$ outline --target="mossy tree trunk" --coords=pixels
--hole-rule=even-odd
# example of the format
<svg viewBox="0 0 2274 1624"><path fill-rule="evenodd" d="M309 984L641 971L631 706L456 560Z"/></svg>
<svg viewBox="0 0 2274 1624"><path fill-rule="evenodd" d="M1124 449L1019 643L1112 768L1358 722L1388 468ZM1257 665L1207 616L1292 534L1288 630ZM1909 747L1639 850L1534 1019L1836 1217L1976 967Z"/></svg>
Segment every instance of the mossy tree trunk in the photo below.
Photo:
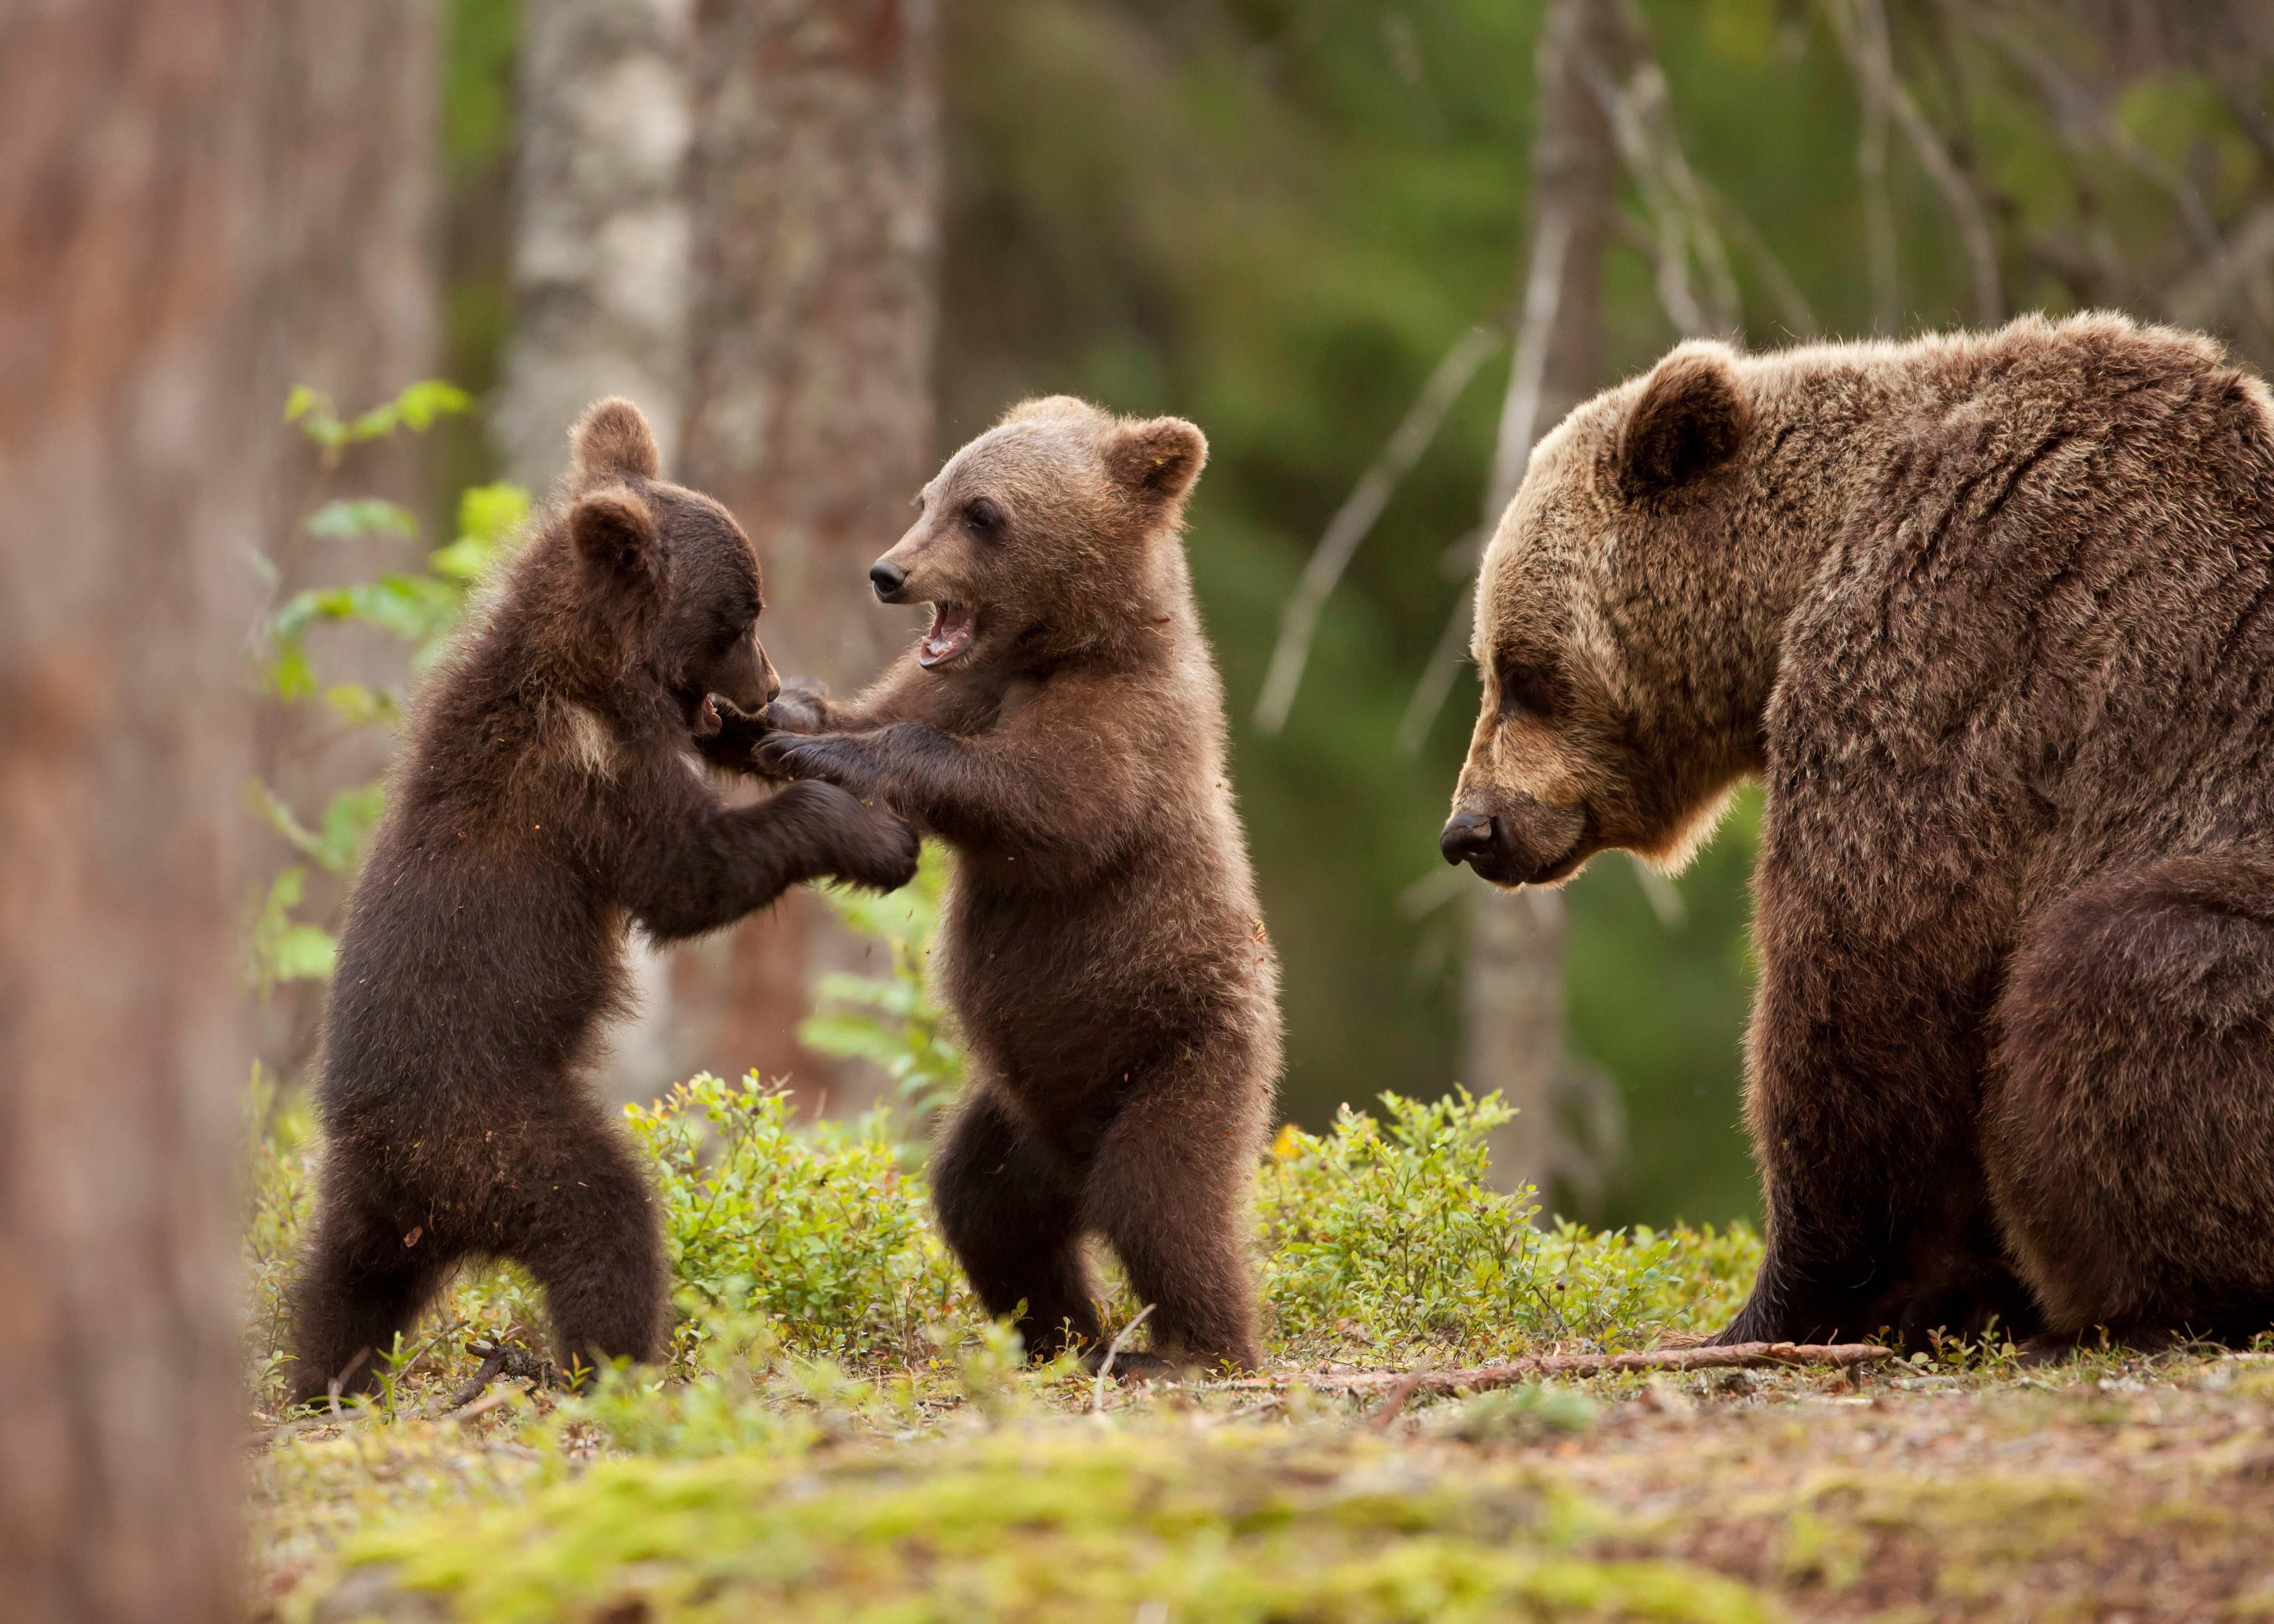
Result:
<svg viewBox="0 0 2274 1624"><path fill-rule="evenodd" d="M255 594L244 549L260 527L272 417L256 388L257 252L269 239L258 111L265 95L257 0L52 0L0 19L0 1620L208 1624L238 1616L243 1411L232 1169L244 1077L237 840L250 748L244 638Z"/></svg>

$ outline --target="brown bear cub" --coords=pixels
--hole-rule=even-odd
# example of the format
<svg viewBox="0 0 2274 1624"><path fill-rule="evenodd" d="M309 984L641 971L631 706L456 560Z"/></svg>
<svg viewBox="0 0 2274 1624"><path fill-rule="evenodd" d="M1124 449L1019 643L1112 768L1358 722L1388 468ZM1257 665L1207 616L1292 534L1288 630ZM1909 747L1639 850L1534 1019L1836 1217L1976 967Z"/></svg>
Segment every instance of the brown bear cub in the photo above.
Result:
<svg viewBox="0 0 2274 1624"><path fill-rule="evenodd" d="M715 731L716 695L742 707L761 707L779 687L755 635L762 589L752 547L724 508L704 496L661 481L649 425L627 401L604 401L577 425L564 503L516 560L494 603L426 684L389 789L388 810L357 884L337 965L317 1103L328 1139L314 1229L297 1294L296 1397L361 1387L461 1259L476 1254L518 1260L545 1288L563 1364L659 1357L666 1335L666 1273L658 1215L638 1162L582 1078L606 1019L624 1011L627 926L665 942L712 932L772 901L789 885L828 875L887 890L912 876L917 841L902 820L826 783L795 784L760 804L729 810L706 784L688 753L694 733Z"/></svg>
<svg viewBox="0 0 2274 1624"><path fill-rule="evenodd" d="M1485 559L1474 645L1486 694L1442 850L1500 884L1555 883L1606 846L1677 860L1738 778L1759 774L1767 789L1754 925L1760 977L1749 1041L1749 1119L1767 1192L1769 1244L1756 1287L1724 1340L1813 1340L2000 1327L2054 1343L2081 1336L2246 1335L2274 1326L2274 401L2202 336L2093 316L1903 343L1822 346L1754 357L1698 342L1576 411L1541 444Z"/></svg>
<svg viewBox="0 0 2274 1624"><path fill-rule="evenodd" d="M930 630L858 703L839 706L797 683L770 710L757 758L768 769L880 799L952 846L956 863L939 943L943 986L967 1041L973 1080L933 1166L937 1209L946 1238L990 1312L1016 1312L1029 1355L1044 1359L1077 1342L1096 1357L1101 1329L1081 1246L1086 1232L1108 1240L1151 1315L1152 1368L1258 1361L1245 1219L1281 1063L1276 973L1227 778L1222 688L1196 613L1181 541L1182 508L1208 451L1200 431L1181 419L1123 420L1073 399L1028 402L957 454L918 497L919 520L870 573L881 599L933 605Z"/></svg>

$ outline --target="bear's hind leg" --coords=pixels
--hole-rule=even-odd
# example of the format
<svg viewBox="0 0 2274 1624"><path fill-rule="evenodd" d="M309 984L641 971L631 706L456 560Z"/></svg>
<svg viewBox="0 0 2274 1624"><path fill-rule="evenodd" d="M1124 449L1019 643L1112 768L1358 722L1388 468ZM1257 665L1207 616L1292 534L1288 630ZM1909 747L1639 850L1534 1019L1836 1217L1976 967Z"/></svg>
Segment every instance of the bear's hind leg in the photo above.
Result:
<svg viewBox="0 0 2274 1624"><path fill-rule="evenodd" d="M294 1370L290 1400L295 1406L328 1397L335 1380L343 1395L366 1392L375 1385L383 1355L392 1349L396 1335L408 1332L442 1283L456 1259L435 1240L344 1199L333 1199L321 1209L294 1295Z"/></svg>
<svg viewBox="0 0 2274 1624"><path fill-rule="evenodd" d="M555 1335L556 1356L567 1370L590 1369L617 1357L653 1364L664 1356L668 1329L668 1270L653 1192L628 1145L595 1111L589 1119L547 1124L545 1164L525 1175L531 1206L504 1252L528 1269L544 1290Z"/></svg>
<svg viewBox="0 0 2274 1624"><path fill-rule="evenodd" d="M945 1237L989 1312L998 1316L1023 1311L1017 1323L1031 1360L1054 1358L1073 1341L1095 1344L1101 1336L1093 1291L1081 1251L1078 1201L1055 1168L1025 1141L1007 1109L979 1083L949 1127L931 1169L936 1208Z"/></svg>
<svg viewBox="0 0 2274 1624"><path fill-rule="evenodd" d="M2048 908L2026 932L1999 1005L1984 1129L1984 1161L2004 1229L2057 1336L2089 1336L2098 1327L2130 1338L2174 1333L2243 1335L2274 1326L2274 861L2233 855L2172 859L2092 882Z"/></svg>
<svg viewBox="0 0 2274 1624"><path fill-rule="evenodd" d="M1127 1103L1104 1137L1084 1192L1085 1218L1111 1242L1141 1303L1151 1304L1150 1342L1158 1362L1257 1368L1260 1363L1246 1228L1260 1134L1232 1081L1146 1091ZM1243 1069L1229 1062L1219 1067L1180 1068L1180 1078L1238 1078Z"/></svg>

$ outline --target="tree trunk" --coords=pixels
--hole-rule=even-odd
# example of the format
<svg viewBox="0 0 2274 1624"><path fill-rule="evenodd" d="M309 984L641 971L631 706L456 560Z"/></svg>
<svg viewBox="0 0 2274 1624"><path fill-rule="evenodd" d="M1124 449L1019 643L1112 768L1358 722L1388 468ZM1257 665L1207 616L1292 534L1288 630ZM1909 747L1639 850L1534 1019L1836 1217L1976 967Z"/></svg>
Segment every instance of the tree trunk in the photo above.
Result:
<svg viewBox="0 0 2274 1624"><path fill-rule="evenodd" d="M302 528L315 491L315 460L305 435L281 419L289 390L302 383L331 395L344 412L357 412L431 373L437 356L438 265L436 235L438 32L433 0L275 0L263 7L259 66L268 227L260 244L261 312L256 404L267 421L270 470L261 539L275 570L275 601L303 588L354 583L410 566L438 542L386 532L316 542ZM382 774L390 745L375 729L340 727L318 706L266 707L258 718L254 767L260 778L312 824L333 793ZM425 496L418 441L403 437L355 448L328 494L382 497L418 511ZM310 641L326 681L398 687L406 665L402 643L367 627L320 628ZM282 988L262 1011L260 1050L289 1075L314 1050L324 1002L321 984L302 981ZM348 877L311 870L302 916L320 921L341 906ZM275 868L295 860L281 839L266 854Z"/></svg>
<svg viewBox="0 0 2274 1624"><path fill-rule="evenodd" d="M1542 432L1598 386L1603 366L1602 267L1617 208L1618 160L1612 131L1593 86L1623 79L1638 42L1621 5L1603 0L1553 0L1535 56L1540 117L1532 151L1526 269L1517 321L1517 343L1486 510L1488 534L1517 492L1532 446ZM1585 1183L1587 1171L1574 1135L1558 1124L1569 1113L1570 1084L1583 1075L1565 1055L1562 970L1564 907L1560 891L1477 890L1472 905L1464 991L1465 1082L1477 1094L1496 1089L1520 1115L1494 1137L1495 1177L1507 1186L1527 1181L1547 1192Z"/></svg>
<svg viewBox="0 0 2274 1624"><path fill-rule="evenodd" d="M493 424L511 479L542 494L566 467L568 428L589 402L612 394L631 398L651 420L667 469L675 462L688 400L690 251L686 172L692 132L688 64L691 19L686 0L530 0L523 9L518 70L512 276L514 323ZM697 1065L682 1015L672 1000L667 955L636 940L630 956L638 1011L611 1034L613 1056L602 1084L614 1099L648 1100Z"/></svg>
<svg viewBox="0 0 2274 1624"><path fill-rule="evenodd" d="M568 428L590 402L610 394L630 397L651 419L668 468L674 462L686 402L689 222L684 187L692 120L686 79L689 19L686 0L528 0L523 6L518 73L512 279L514 322L493 425L510 479L542 493L566 466Z"/></svg>
<svg viewBox="0 0 2274 1624"><path fill-rule="evenodd" d="M207 1624L238 1615L241 1416L234 1161L243 1086L237 840L249 744L243 641L254 595L242 550L260 526L269 414L253 395L261 177L257 0L50 0L0 21L0 1360L9 1402L0 1447L0 1620Z"/></svg>
<svg viewBox="0 0 2274 1624"><path fill-rule="evenodd" d="M707 0L698 8L694 388L682 463L689 482L724 500L748 529L764 558L770 610L760 629L776 666L848 691L873 677L907 635L907 621L872 602L864 571L903 529L910 499L929 471L939 154L935 0ZM679 956L673 983L692 1053L710 1068L793 1076L813 1103L837 1074L794 1042L812 972L857 954L811 896L794 892L779 909L712 946ZM832 1103L851 1104L840 1079Z"/></svg>

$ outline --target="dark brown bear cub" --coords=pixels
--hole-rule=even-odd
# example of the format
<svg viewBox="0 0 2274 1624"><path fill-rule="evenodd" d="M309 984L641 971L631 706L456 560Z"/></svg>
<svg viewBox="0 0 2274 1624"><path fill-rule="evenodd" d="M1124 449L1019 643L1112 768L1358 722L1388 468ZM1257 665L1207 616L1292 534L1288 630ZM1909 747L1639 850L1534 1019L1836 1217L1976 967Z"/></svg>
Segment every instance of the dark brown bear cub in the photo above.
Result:
<svg viewBox="0 0 2274 1624"><path fill-rule="evenodd" d="M651 1190L627 1144L581 1079L605 1019L624 1008L626 926L662 942L708 933L773 901L788 885L829 874L885 889L911 877L916 839L901 820L825 783L794 784L763 804L729 810L693 769L689 739L713 720L713 693L746 708L763 705L779 686L756 638L761 580L749 540L715 501L659 480L648 425L628 402L593 406L576 430L567 502L518 559L494 605L429 682L390 786L388 814L357 886L339 959L317 1102L328 1138L315 1229L297 1295L297 1398L368 1384L374 1365L464 1256L517 1259L544 1287L564 1364L660 1355L666 1327L666 1272Z"/></svg>
<svg viewBox="0 0 2274 1624"><path fill-rule="evenodd" d="M1244 1220L1280 1064L1276 976L1225 773L1222 688L1196 615L1179 535L1184 501L1207 456L1201 432L1182 420L1125 421L1072 399L1030 402L956 455L919 496L920 519L870 572L881 598L933 605L934 623L915 648L855 705L839 707L797 684L766 715L780 729L757 745L768 768L879 798L949 843L957 857L940 944L944 989L968 1043L973 1081L933 1167L937 1207L946 1237L991 1312L1013 1312L1035 1357L1101 1337L1081 1244L1088 1231L1109 1240L1152 1316L1153 1367L1189 1361L1254 1366L1257 1357Z"/></svg>

